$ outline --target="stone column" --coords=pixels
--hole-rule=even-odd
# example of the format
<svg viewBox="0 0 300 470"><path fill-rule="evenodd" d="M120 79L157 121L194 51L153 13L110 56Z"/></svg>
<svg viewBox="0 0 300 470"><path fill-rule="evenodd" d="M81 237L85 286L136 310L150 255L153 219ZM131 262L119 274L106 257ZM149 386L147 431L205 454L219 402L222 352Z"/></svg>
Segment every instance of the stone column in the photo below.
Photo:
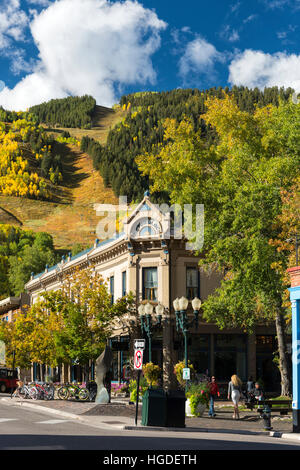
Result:
<svg viewBox="0 0 300 470"><path fill-rule="evenodd" d="M163 320L163 383L165 390L176 388L176 379L173 371L175 363L174 352L173 348L174 346L173 330L172 317L172 301L171 296L170 273L170 262L168 253L162 252L161 257L160 266L161 274L160 278L162 283L161 290L161 298L158 300L165 306L165 317Z"/></svg>
<svg viewBox="0 0 300 470"><path fill-rule="evenodd" d="M292 306L292 367L293 389L293 401L292 405L293 413L293 432L298 433L300 432L300 266L298 266L293 268L287 269L291 279L290 298Z"/></svg>
<svg viewBox="0 0 300 470"><path fill-rule="evenodd" d="M66 383L71 381L70 372L70 368L68 364L64 363L63 362L61 369L61 381L62 383Z"/></svg>
<svg viewBox="0 0 300 470"><path fill-rule="evenodd" d="M248 355L248 376L252 376L255 380L256 378L256 334L254 333L248 335L248 349L247 347Z"/></svg>
<svg viewBox="0 0 300 470"><path fill-rule="evenodd" d="M214 352L214 340L215 338L213 333L211 333L210 336L210 362L209 360L210 366L210 374L211 376L215 375L215 369Z"/></svg>
<svg viewBox="0 0 300 470"><path fill-rule="evenodd" d="M139 256L135 255L133 256L129 255L128 258L129 267L128 268L128 290L136 294L136 303L135 307L137 310L137 307L141 298L141 290L139 284ZM134 339L141 338L141 332L140 327L138 323L137 316L136 317L136 322L131 326L130 331L129 356L133 364L134 352Z"/></svg>

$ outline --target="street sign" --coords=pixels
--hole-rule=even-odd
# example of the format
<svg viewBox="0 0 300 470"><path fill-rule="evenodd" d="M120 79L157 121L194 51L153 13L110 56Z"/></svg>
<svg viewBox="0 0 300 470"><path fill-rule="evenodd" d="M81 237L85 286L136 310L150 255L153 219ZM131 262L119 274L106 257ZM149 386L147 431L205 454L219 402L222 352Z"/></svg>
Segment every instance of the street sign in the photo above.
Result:
<svg viewBox="0 0 300 470"><path fill-rule="evenodd" d="M143 349L135 349L134 354L134 369L137 370L142 370L143 362Z"/></svg>
<svg viewBox="0 0 300 470"><path fill-rule="evenodd" d="M184 368L183 371L183 380L190 380L190 369L188 368Z"/></svg>
<svg viewBox="0 0 300 470"><path fill-rule="evenodd" d="M134 349L145 349L145 339L135 339L134 342Z"/></svg>

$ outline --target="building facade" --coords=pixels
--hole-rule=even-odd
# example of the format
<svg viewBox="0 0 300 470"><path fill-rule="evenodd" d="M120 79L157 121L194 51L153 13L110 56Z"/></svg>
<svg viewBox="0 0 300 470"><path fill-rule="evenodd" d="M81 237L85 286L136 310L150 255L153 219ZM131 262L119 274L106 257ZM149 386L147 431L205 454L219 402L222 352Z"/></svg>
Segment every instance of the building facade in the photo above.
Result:
<svg viewBox="0 0 300 470"><path fill-rule="evenodd" d="M60 289L66 277L79 267L81 269L91 266L107 280L113 301L132 291L136 296L136 310L141 303L163 304L164 310L162 327L153 331L152 348L152 361L162 367L164 387L172 387L175 381L173 370L176 363L184 358L184 346L182 332L177 332L173 304L173 300L183 296L191 300L196 296L203 301L219 286L222 276L215 272L208 274L199 268L199 257L186 248L185 239L175 239L172 233L172 219L151 202L149 195L145 193L144 199L124 222L124 231L101 243L96 241L93 247L75 256L64 259L57 265L31 278L25 286L33 304L45 291ZM220 331L214 324L207 323L202 317L200 312L198 328L191 329L188 340L188 353L189 359L199 374L214 374L220 382L227 382L233 373L237 373L245 382L250 374L255 378L262 378L266 384L280 384L279 374L272 361L272 354L276 349L275 330L273 326L258 325L254 334L248 335L237 329ZM133 358L133 339L143 337L138 320L129 330L118 325L110 340L114 355L113 368L113 379L119 381L126 380L128 367ZM63 373L61 379L65 381L75 378L71 371ZM187 312L192 316L193 312L190 303ZM145 352L147 361L147 345Z"/></svg>

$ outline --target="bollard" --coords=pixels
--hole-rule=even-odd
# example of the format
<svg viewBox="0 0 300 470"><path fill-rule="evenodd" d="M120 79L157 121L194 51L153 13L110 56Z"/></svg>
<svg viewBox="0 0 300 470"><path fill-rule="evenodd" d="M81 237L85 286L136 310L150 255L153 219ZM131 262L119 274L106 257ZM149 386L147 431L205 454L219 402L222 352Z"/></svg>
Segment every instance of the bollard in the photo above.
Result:
<svg viewBox="0 0 300 470"><path fill-rule="evenodd" d="M264 405L262 416L264 424L264 429L266 430L270 430L272 429L271 424L271 410L269 406L268 405Z"/></svg>

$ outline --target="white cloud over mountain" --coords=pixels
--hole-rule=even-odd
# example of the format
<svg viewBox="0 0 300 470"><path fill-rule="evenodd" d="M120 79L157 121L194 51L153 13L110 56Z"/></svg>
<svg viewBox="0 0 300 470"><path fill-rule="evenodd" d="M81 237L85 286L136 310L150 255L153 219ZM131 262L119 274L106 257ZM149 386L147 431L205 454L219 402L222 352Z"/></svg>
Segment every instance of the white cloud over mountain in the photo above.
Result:
<svg viewBox="0 0 300 470"><path fill-rule="evenodd" d="M179 61L179 73L184 79L188 78L191 73L196 73L194 74L202 73L207 75L213 73L215 63L219 61L223 61L223 57L217 50L214 45L208 42L204 38L198 37L193 40L187 43L185 51Z"/></svg>
<svg viewBox="0 0 300 470"><path fill-rule="evenodd" d="M167 26L165 22L159 19L154 11L144 8L141 4L130 0L112 3L106 0L58 0L40 13L36 14L30 25L33 40L39 51L39 57L34 66L33 72L27 75L12 89L5 87L0 93L0 105L8 109L25 109L30 106L54 98L61 98L70 94L75 95L92 94L99 104L110 106L116 101L116 91L126 84L155 82L156 74L151 61L152 56L160 46L160 34Z"/></svg>
<svg viewBox="0 0 300 470"><path fill-rule="evenodd" d="M276 86L291 87L300 92L300 55L292 54L288 54L284 52L280 52L273 54L263 53L265 52L248 49L241 53L239 53L231 62L229 66L229 77L228 81L233 85L243 85L251 88L256 87L260 88Z"/></svg>

